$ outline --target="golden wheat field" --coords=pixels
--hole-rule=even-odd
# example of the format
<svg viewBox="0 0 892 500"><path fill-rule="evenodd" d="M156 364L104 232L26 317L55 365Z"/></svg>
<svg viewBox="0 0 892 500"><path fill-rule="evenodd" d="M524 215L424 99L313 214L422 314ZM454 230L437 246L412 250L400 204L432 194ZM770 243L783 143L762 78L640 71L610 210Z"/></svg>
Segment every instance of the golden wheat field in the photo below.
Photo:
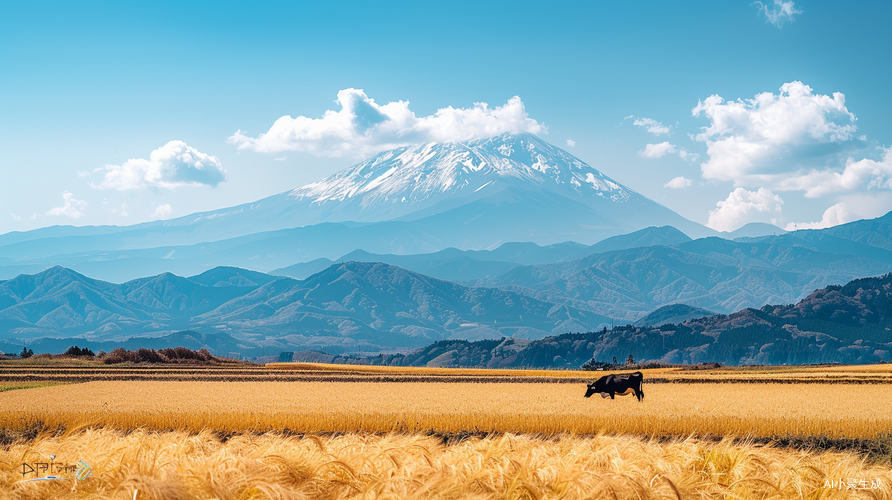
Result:
<svg viewBox="0 0 892 500"><path fill-rule="evenodd" d="M293 365L212 367L118 366L59 364L0 365L0 471L0 499L90 498L153 499L432 498L603 498L608 499L697 498L892 498L892 427L890 365L863 367L784 367L646 370L643 404L630 397L584 399L585 382L602 374L539 370L467 370ZM37 465L52 455L57 463L89 462L93 474L85 480L23 481L37 477L21 464ZM850 452L764 445L777 439L799 446L830 438L841 442L880 443L876 457L855 446Z"/></svg>
<svg viewBox="0 0 892 500"><path fill-rule="evenodd" d="M892 399L892 384L646 384L643 404L628 396L614 399L584 398L585 384L418 382L413 383L369 382L175 382L116 381L61 385L0 393L0 427L15 428L38 422L51 426L103 425L123 429L135 428L200 430L207 428L230 431L261 431L287 429L302 432L474 431L555 434L625 433L643 435L727 435L746 436L821 435L831 437L872 438L892 431L892 415L889 410Z"/></svg>
<svg viewBox="0 0 892 500"><path fill-rule="evenodd" d="M57 436L46 434L29 441L0 448L0 497L20 499L240 499L273 498L280 499L333 498L540 499L580 498L609 499L712 498L808 498L812 499L885 498L892 496L892 473L888 466L871 465L847 453L813 453L725 440L713 443L684 438L662 442L632 437L562 435L547 439L507 434L447 443L433 436L394 434L363 434L288 436L273 433L236 435L224 440L209 431L193 434L180 431L154 432L139 430L130 433L101 429L77 431ZM64 463L85 460L92 466L92 476L82 481L67 480L22 482L20 463L46 461L51 454ZM847 488L852 479L857 489Z"/></svg>

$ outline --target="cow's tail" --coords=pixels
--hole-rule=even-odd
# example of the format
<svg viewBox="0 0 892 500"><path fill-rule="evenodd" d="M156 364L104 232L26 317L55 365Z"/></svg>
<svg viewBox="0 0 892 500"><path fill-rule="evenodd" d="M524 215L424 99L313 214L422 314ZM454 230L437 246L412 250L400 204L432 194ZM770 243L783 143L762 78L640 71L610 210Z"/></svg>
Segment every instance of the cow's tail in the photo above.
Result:
<svg viewBox="0 0 892 500"><path fill-rule="evenodd" d="M639 371L635 373L639 375L641 375L640 376L637 389L638 397L639 402L643 401L644 397L643 388L643 373Z"/></svg>

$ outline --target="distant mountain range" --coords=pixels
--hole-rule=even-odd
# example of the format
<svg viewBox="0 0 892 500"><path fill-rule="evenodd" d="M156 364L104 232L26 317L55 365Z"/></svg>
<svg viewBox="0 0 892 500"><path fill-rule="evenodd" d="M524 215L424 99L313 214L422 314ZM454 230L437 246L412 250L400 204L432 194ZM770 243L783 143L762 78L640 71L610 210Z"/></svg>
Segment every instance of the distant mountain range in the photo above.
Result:
<svg viewBox="0 0 892 500"><path fill-rule="evenodd" d="M269 274L282 275L303 279L324 269L337 262L359 261L364 262L383 262L442 279L453 281L473 281L492 276L497 276L519 266L572 261L597 253L656 245L672 245L692 240L687 235L670 226L658 227L650 227L628 234L611 237L592 245L583 245L571 242L542 246L531 243L506 243L493 250L460 250L453 248L431 253L409 255L375 254L361 250L351 252L334 261L323 258L274 270Z"/></svg>
<svg viewBox="0 0 892 500"><path fill-rule="evenodd" d="M635 324L608 328L602 316L492 288L471 288L427 277L381 263L339 263L305 281L270 276L232 268L222 268L190 278L163 275L118 285L92 280L58 267L36 276L24 276L0 284L0 321L6 333L0 337L0 351L18 352L25 343L37 352L61 352L73 344L94 349L183 346L195 349L206 347L220 355L269 356L284 351L304 351L297 358L343 363L337 353L403 352L369 357L366 362L390 365L577 368L589 360L607 362L628 357L672 363L719 362L725 364L871 363L892 361L892 274L821 288L794 305L770 305L719 316L684 304L664 305ZM190 331L169 331L185 325L196 327Z"/></svg>
<svg viewBox="0 0 892 500"><path fill-rule="evenodd" d="M275 345L283 350L314 347L337 351L373 351L417 347L442 339L480 339L507 336L532 339L566 331L585 331L609 323L608 317L494 288L470 287L431 278L383 263L340 263L303 281L276 277L236 268L219 268L186 279L169 273L119 284L93 280L68 269L56 267L35 275L23 275L0 284L0 339L23 341L44 337L69 338L81 337L96 341L158 336L189 329L205 332L222 332L261 346Z"/></svg>
<svg viewBox="0 0 892 500"><path fill-rule="evenodd" d="M186 278L168 272L119 284L92 279L62 266L0 282L0 339L20 339L81 337L100 341L164 335L183 330L226 333L261 346L280 346L285 350L315 348L338 352L361 352L414 348L440 339L539 338L558 333L592 330L604 325L637 324L643 326L677 322L711 312L731 313L744 308L797 302L819 287L892 271L892 244L883 232L889 230L892 213L878 219L859 221L833 228L730 241L714 237L693 240L672 227L649 228L589 245L566 243L541 247L532 243L503 245L492 251L462 251L454 249L423 255L379 255L356 251L346 254L347 262L320 262L325 268L301 280L230 267L217 268ZM674 306L654 316L653 310L669 305Z"/></svg>
<svg viewBox="0 0 892 500"><path fill-rule="evenodd" d="M817 288L866 276L876 276L892 271L892 244L886 234L892 233L891 213L877 219L857 221L829 229L800 231L731 241L723 238L711 237L694 240L671 226L653 227L605 239L593 245L566 243L543 247L530 243L510 243L489 252L449 249L434 253L411 255L378 254L362 251L351 252L336 260L322 259L278 269L271 273L303 278L341 261L383 262L421 273L471 286L496 287L594 312L614 319L617 324L637 321L660 306L679 303L720 313L730 313L748 307L759 307L771 303L791 303L803 298Z"/></svg>
<svg viewBox="0 0 892 500"><path fill-rule="evenodd" d="M471 284L501 288L595 312L626 322L633 322L659 307L674 303L681 303L721 313L731 313L747 307L759 307L771 303L791 303L803 298L815 289L865 276L875 276L892 271L892 245L884 234L892 234L892 212L878 219L857 221L830 229L801 231L780 235L731 241L715 237L690 240L669 246L636 247L594 254L579 260L517 267L501 275L481 279Z"/></svg>

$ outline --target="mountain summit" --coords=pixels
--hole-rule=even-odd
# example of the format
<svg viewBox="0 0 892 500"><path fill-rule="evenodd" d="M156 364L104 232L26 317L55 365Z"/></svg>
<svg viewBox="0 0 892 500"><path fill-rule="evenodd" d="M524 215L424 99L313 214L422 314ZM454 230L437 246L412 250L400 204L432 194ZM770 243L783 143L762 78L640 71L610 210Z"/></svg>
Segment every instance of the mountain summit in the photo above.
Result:
<svg viewBox="0 0 892 500"><path fill-rule="evenodd" d="M258 231L299 227L328 222L350 222L417 221L430 228L438 243L459 248L484 248L505 241L531 241L542 245L571 240L586 243L655 225L671 225L695 237L714 233L705 227L685 219L667 208L618 183L576 157L528 133L521 133L454 143L431 143L386 151L319 181L245 205L184 217L165 222L167 226L202 226L201 234L215 233L231 237Z"/></svg>
<svg viewBox="0 0 892 500"><path fill-rule="evenodd" d="M332 176L294 190L288 196L297 201L306 201L327 209L329 220L379 221L406 215L450 199L477 200L507 188L524 189L540 189L583 202L599 198L622 204L636 194L575 157L530 134L518 134L504 134L493 138L453 143L432 143L383 152Z"/></svg>

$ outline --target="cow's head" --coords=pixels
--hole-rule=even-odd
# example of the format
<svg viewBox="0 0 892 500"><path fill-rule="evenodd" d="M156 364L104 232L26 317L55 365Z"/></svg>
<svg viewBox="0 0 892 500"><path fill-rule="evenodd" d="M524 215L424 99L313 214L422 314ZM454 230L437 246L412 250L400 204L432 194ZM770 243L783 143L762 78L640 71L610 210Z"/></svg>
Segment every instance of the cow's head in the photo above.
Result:
<svg viewBox="0 0 892 500"><path fill-rule="evenodd" d="M596 393L601 393L602 397L607 397L606 387L606 383L607 377L601 377L600 379L587 385L587 390L585 395L586 399Z"/></svg>
<svg viewBox="0 0 892 500"><path fill-rule="evenodd" d="M584 397L588 398L597 392L595 388L595 384L594 382L592 383L587 385L587 390Z"/></svg>

